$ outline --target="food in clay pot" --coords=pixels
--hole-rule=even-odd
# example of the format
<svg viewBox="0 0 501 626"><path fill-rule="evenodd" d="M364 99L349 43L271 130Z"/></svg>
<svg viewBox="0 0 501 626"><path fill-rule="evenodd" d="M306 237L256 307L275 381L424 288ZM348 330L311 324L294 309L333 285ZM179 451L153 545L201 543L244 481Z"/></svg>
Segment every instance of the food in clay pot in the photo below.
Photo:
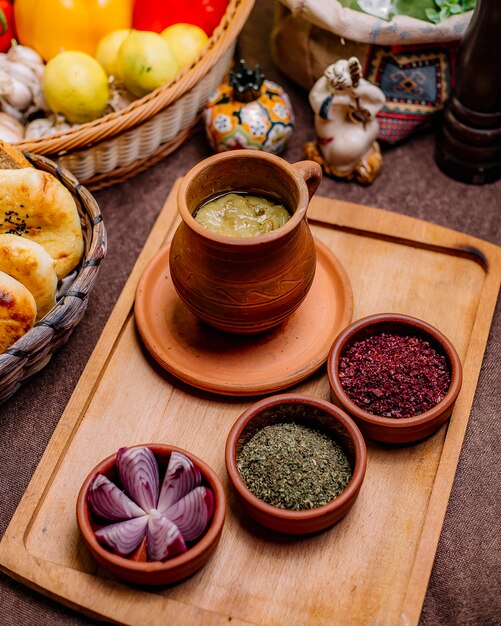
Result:
<svg viewBox="0 0 501 626"><path fill-rule="evenodd" d="M195 221L210 231L224 235L235 237L254 237L279 229L291 218L291 214L282 203L273 198L268 198L240 192L224 194L203 204L194 214Z"/></svg>

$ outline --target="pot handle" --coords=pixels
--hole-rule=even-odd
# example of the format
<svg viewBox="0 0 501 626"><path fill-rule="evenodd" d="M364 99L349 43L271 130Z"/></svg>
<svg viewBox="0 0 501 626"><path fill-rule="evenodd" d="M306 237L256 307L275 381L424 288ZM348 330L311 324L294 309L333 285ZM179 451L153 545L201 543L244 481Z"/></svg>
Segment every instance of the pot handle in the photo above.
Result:
<svg viewBox="0 0 501 626"><path fill-rule="evenodd" d="M322 169L320 165L314 161L309 160L305 160L292 164L292 167L299 176L304 179L307 186L310 200L318 188L322 179Z"/></svg>

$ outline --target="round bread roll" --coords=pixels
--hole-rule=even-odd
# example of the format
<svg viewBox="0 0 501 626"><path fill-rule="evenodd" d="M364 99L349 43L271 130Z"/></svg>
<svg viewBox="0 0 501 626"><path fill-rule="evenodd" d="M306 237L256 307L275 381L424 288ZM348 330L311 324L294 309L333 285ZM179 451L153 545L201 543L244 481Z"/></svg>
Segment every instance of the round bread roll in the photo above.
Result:
<svg viewBox="0 0 501 626"><path fill-rule="evenodd" d="M42 245L55 261L57 278L65 277L78 263L83 253L83 239L79 215L75 202L69 191L49 173L31 168L24 168L15 170L0 170L0 234L10 233L23 236Z"/></svg>
<svg viewBox="0 0 501 626"><path fill-rule="evenodd" d="M31 328L35 322L36 314L36 304L32 295L25 286L14 278L5 273L0 271L0 353L8 348Z"/></svg>
<svg viewBox="0 0 501 626"><path fill-rule="evenodd" d="M1 234L0 239L0 270L8 274L23 284L34 297L37 308L37 320L41 319L55 304L55 298L58 280L56 274L54 260L41 245L26 238L11 234Z"/></svg>

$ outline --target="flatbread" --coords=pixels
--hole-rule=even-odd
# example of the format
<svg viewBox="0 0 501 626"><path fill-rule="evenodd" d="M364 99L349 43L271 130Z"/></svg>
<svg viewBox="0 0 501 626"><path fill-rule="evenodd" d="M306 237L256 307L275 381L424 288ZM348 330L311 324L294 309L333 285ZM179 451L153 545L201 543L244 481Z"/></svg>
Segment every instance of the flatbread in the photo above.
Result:
<svg viewBox="0 0 501 626"><path fill-rule="evenodd" d="M33 168L24 168L15 170L0 170L0 234L8 233L20 235L41 244L55 261L56 274L58 278L64 277L77 265L83 254L83 238L79 215L75 202L69 191L55 178L50 174Z"/></svg>
<svg viewBox="0 0 501 626"><path fill-rule="evenodd" d="M23 335L33 326L36 316L36 304L34 298L25 286L21 283L7 274L0 271L0 353L8 348Z"/></svg>
<svg viewBox="0 0 501 626"><path fill-rule="evenodd" d="M21 151L5 142L0 140L0 169L17 169L21 168L32 167L29 161L25 157Z"/></svg>
<svg viewBox="0 0 501 626"><path fill-rule="evenodd" d="M37 320L41 319L55 304L55 298L58 280L55 269L55 262L42 246L34 241L12 234L1 234L0 239L0 270L8 274L23 284L34 297L37 308Z"/></svg>

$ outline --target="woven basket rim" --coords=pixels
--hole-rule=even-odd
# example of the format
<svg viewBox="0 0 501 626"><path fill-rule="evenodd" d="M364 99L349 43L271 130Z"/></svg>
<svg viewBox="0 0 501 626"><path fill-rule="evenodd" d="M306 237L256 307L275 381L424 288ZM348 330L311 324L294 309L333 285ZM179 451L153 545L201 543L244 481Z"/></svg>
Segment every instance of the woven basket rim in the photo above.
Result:
<svg viewBox="0 0 501 626"><path fill-rule="evenodd" d="M255 0L230 0L225 15L209 40L207 45L193 64L168 83L139 99L135 100L122 110L113 112L73 129L37 139L24 141L14 144L18 149L39 154L52 155L85 147L119 134L136 126L149 119L195 86L199 79L209 71L235 39L235 33L239 33L253 6Z"/></svg>

